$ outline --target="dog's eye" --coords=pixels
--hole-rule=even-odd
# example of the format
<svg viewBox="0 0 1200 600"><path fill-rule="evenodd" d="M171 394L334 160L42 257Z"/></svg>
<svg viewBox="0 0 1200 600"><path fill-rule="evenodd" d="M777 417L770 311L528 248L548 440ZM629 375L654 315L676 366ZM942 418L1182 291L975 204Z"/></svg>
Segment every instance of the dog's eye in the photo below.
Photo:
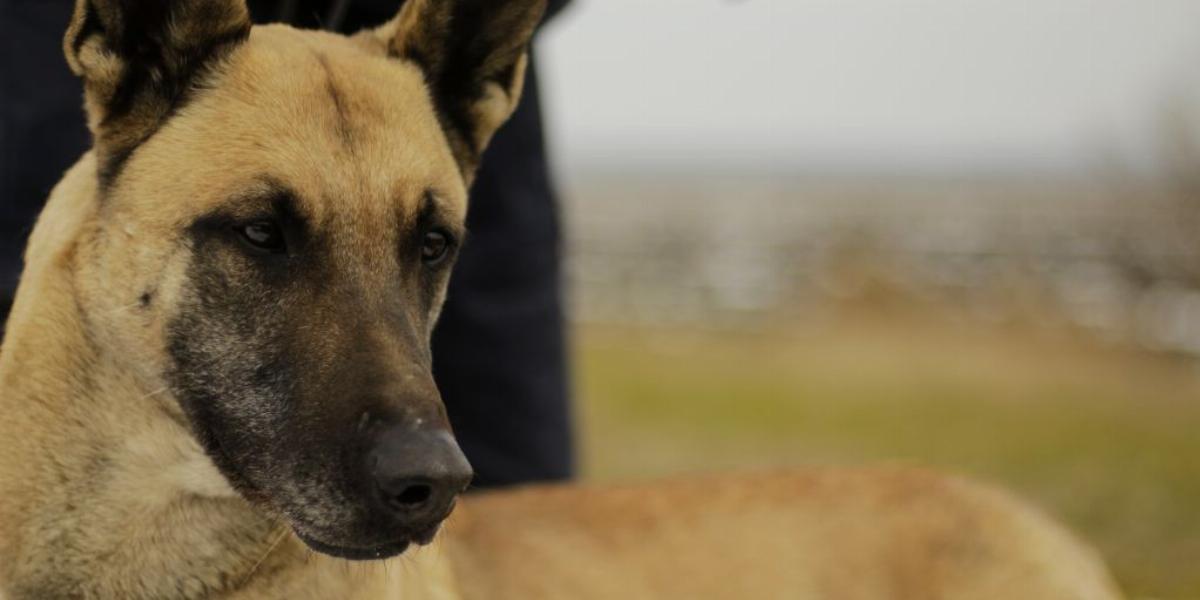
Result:
<svg viewBox="0 0 1200 600"><path fill-rule="evenodd" d="M245 242L255 249L275 253L283 253L286 249L284 236L280 227L274 222L265 220L252 222L238 227L238 231Z"/></svg>
<svg viewBox="0 0 1200 600"><path fill-rule="evenodd" d="M449 252L451 245L451 238L446 232L439 230L433 230L424 235L421 251L421 258L424 263L428 265L435 265L441 262Z"/></svg>

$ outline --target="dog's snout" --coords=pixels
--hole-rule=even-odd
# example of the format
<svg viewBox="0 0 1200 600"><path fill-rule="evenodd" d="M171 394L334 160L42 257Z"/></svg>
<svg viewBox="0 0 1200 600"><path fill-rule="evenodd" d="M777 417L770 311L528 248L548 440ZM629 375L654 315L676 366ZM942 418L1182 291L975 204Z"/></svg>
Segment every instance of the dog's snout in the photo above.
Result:
<svg viewBox="0 0 1200 600"><path fill-rule="evenodd" d="M465 490L473 476L472 468L456 442L447 429L423 430L400 425L385 428L378 437L368 457L370 473L381 503L399 525L417 534L434 529L450 512L458 494Z"/></svg>

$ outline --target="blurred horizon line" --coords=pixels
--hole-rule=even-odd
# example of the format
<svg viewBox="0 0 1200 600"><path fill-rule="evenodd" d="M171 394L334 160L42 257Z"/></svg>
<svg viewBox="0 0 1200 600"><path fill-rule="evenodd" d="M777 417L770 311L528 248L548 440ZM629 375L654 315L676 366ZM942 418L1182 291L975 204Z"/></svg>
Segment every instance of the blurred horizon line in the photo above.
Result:
<svg viewBox="0 0 1200 600"><path fill-rule="evenodd" d="M554 172L563 182L628 178L663 181L764 178L774 182L824 180L885 181L932 181L1085 183L1116 182L1123 184L1159 185L1169 182L1173 174L1165 169L1136 168L1125 164L1096 162L1091 164L1068 167L1055 167L1040 163L1015 163L981 162L969 164L939 165L877 161L879 162L820 160L783 165L769 163L751 164L735 164L719 161L696 161L667 164L655 163L552 160Z"/></svg>

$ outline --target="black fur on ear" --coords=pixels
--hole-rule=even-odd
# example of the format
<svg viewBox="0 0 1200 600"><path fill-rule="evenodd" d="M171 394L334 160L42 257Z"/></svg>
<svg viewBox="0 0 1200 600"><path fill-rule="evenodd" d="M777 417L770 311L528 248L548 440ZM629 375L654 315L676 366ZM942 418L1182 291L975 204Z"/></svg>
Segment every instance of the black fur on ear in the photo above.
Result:
<svg viewBox="0 0 1200 600"><path fill-rule="evenodd" d="M523 85L529 42L546 9L547 0L407 0L396 19L375 33L386 41L390 56L416 63L423 71L442 124L465 179L471 180L490 138L516 108Z"/></svg>
<svg viewBox="0 0 1200 600"><path fill-rule="evenodd" d="M71 69L84 80L86 109L90 128L95 138L102 184L106 186L113 180L129 155L187 100L189 93L208 68L249 35L251 23L244 0L76 0L75 10L64 40L64 51Z"/></svg>

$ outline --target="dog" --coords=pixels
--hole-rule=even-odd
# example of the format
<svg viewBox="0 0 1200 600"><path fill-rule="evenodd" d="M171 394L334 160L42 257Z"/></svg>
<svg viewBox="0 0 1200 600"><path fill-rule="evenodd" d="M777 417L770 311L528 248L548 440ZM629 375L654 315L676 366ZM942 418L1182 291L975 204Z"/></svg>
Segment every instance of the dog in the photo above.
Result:
<svg viewBox="0 0 1200 600"><path fill-rule="evenodd" d="M955 477L906 468L816 469L611 487L539 487L459 498L473 474L455 440L430 372L429 341L463 231L468 189L489 139L518 104L529 42L545 0L407 0L388 24L349 37L276 25L252 27L242 0L78 0L64 43L67 62L85 83L85 108L95 145L56 186L28 242L26 265L0 355L0 586L5 599L162 599L603 598L1050 599L1107 600L1119 596L1097 555L1040 512L1005 493Z"/></svg>

